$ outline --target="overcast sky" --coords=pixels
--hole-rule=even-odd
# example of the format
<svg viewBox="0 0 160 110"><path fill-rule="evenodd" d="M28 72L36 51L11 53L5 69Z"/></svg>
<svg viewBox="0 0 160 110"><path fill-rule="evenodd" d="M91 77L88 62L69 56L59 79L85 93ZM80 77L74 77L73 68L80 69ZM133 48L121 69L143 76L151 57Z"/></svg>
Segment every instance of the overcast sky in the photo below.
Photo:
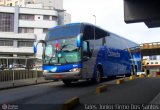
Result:
<svg viewBox="0 0 160 110"><path fill-rule="evenodd" d="M86 22L94 24L95 19L92 15L96 15L96 25L106 30L110 31L114 33L122 36L138 43L157 42L159 42L160 40L160 28L151 28L149 29L144 23L140 23L126 24L124 21L124 15L123 0L64 0L64 2L63 4L66 11L71 14L71 21L72 23L79 22Z"/></svg>

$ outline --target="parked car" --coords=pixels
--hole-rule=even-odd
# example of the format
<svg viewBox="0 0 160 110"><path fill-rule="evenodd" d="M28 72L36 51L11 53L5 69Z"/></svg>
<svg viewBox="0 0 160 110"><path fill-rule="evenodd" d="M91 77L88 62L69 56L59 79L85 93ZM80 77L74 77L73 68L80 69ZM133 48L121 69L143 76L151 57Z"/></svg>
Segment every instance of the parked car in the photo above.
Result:
<svg viewBox="0 0 160 110"><path fill-rule="evenodd" d="M14 69L25 69L27 67L25 65L21 64L12 64L14 65L10 64L9 67L9 69L13 69L14 66Z"/></svg>
<svg viewBox="0 0 160 110"><path fill-rule="evenodd" d="M14 68L26 68L26 66L22 64L14 64Z"/></svg>
<svg viewBox="0 0 160 110"><path fill-rule="evenodd" d="M6 64L0 64L0 69L2 70L7 69L7 68Z"/></svg>

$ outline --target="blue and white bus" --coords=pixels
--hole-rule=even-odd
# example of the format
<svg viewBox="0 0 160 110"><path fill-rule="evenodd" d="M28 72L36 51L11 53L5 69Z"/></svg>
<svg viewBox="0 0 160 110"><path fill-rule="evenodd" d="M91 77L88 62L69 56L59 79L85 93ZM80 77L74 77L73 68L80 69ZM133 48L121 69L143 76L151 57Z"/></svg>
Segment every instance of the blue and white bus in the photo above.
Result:
<svg viewBox="0 0 160 110"><path fill-rule="evenodd" d="M74 81L85 79L91 79L96 82L100 82L103 77L115 76L120 75L131 75L134 69L132 68L136 67L136 71L141 71L141 63L140 54L138 51L134 56L129 48L138 46L138 44L117 35L108 31L106 31L98 27L91 24L85 23L73 23L69 24L55 27L48 30L45 40L39 42L43 43L43 54L42 58L43 62L43 73L46 80L50 80L61 79L67 85ZM135 62L135 56L137 60Z"/></svg>

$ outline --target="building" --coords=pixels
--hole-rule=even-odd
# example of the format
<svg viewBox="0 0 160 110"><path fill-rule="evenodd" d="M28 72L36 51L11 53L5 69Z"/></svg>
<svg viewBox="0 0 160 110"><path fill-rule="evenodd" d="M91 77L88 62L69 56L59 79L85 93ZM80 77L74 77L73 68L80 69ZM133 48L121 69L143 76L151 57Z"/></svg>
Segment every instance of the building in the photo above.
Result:
<svg viewBox="0 0 160 110"><path fill-rule="evenodd" d="M4 5L5 4L5 0L0 0L0 5Z"/></svg>
<svg viewBox="0 0 160 110"><path fill-rule="evenodd" d="M60 11L58 14L59 17L58 24L62 25L67 24L71 22L71 15L70 14L65 12L66 11Z"/></svg>
<svg viewBox="0 0 160 110"><path fill-rule="evenodd" d="M26 4L34 3L34 0L0 0L0 5L7 6L13 6L17 5L21 7L25 7Z"/></svg>
<svg viewBox="0 0 160 110"><path fill-rule="evenodd" d="M67 17L65 17L65 14L66 12L62 10L61 11L57 10L49 9L43 9L42 7L38 8L33 8L14 6L15 7L5 6L0 6L0 53L0 57L33 57L34 53L33 52L33 48L32 48L34 41L43 40L44 40L46 33L48 30L48 28L51 28L58 25L62 25L65 23L69 23L70 21L68 16L68 21L66 19L64 23L64 21ZM38 49L36 57L40 59L42 58L42 46L40 43L38 46Z"/></svg>
<svg viewBox="0 0 160 110"><path fill-rule="evenodd" d="M8 66L10 62L12 63L18 61L16 60L20 60L17 62L24 62L23 59L27 59L35 57L32 46L34 42L40 40L44 40L46 33L48 30L48 28L51 28L55 26L70 23L71 19L71 15L67 13L66 12L63 8L63 0L0 0L0 64L5 64ZM42 46L40 43L38 46L38 50L36 56L37 58L41 59L42 57Z"/></svg>
<svg viewBox="0 0 160 110"><path fill-rule="evenodd" d="M38 40L44 39L47 29L53 27L58 25L58 12L54 10L50 10L39 8L40 9L34 8L27 8L15 6L16 7L11 7L1 6L0 9L0 32L2 32L5 34L6 32L13 33L31 33L36 35ZM38 53L39 56L37 57L41 57L41 48L39 48Z"/></svg>
<svg viewBox="0 0 160 110"><path fill-rule="evenodd" d="M34 0L34 3L39 4L43 4L43 8L50 9L54 9L63 10L63 0Z"/></svg>
<svg viewBox="0 0 160 110"><path fill-rule="evenodd" d="M26 63L28 68L30 64L34 64L35 58L32 56L34 56L33 49L33 42L37 41L36 40L36 35L34 34L24 34L8 33L0 33L0 64L5 64L6 67L9 67L9 65L14 63L15 64L20 64L18 63L26 65Z"/></svg>
<svg viewBox="0 0 160 110"><path fill-rule="evenodd" d="M0 0L0 5L5 6L16 6L30 8L36 8L38 9L43 8L41 9L56 10L58 13L58 24L61 25L66 24L71 22L71 15L67 13L66 12L63 8L63 0Z"/></svg>
<svg viewBox="0 0 160 110"><path fill-rule="evenodd" d="M144 56L143 59L143 64L142 62L143 69L148 75L149 73L153 75L151 76L156 76L156 73L159 72L160 72L160 55L155 55L151 56Z"/></svg>
<svg viewBox="0 0 160 110"><path fill-rule="evenodd" d="M63 10L63 0L0 0L0 5L9 6L14 6L18 5L20 7L35 7L37 5L41 5L43 8L48 9L56 9Z"/></svg>
<svg viewBox="0 0 160 110"><path fill-rule="evenodd" d="M34 55L33 52L33 44L36 40L36 35L34 34L24 34L8 33L0 33L0 56L3 57L11 57L16 56L14 57L21 56L27 56L29 57Z"/></svg>

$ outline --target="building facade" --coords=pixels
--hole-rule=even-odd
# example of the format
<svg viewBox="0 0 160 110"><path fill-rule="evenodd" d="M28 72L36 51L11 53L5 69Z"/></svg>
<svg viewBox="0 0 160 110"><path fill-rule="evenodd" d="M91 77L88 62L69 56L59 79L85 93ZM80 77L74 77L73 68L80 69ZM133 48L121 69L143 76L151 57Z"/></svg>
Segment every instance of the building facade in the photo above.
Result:
<svg viewBox="0 0 160 110"><path fill-rule="evenodd" d="M39 8L41 9L33 8L26 8L17 6L13 7L0 6L0 33L7 34L12 32L14 37L14 33L20 33L18 34L27 33L34 34L37 36L37 40L40 40L45 38L46 31L50 28L58 25L58 12L54 10L50 10ZM41 57L41 53L42 53L40 46L39 45L38 56L39 57ZM22 37L23 39L23 36Z"/></svg>
<svg viewBox="0 0 160 110"><path fill-rule="evenodd" d="M156 55L152 56L145 56L143 57L143 61L142 66L144 71L148 74L152 74L152 76L156 76L156 73L159 72L160 72L160 55Z"/></svg>
<svg viewBox="0 0 160 110"><path fill-rule="evenodd" d="M18 34L21 34L21 35L17 37L18 40L20 36L21 36L23 40L23 36L22 34L33 34L33 36L37 36L35 38L35 40L44 40L46 33L48 30L48 28L51 28L55 26L65 24L63 23L65 22L59 22L59 20L63 21L62 19L66 18L64 17L59 15L60 12L56 10L51 9L35 8L22 7L16 6L12 7L4 6L0 6L0 33L3 34L2 36L3 38L0 37L0 41L3 40L1 39L5 40L5 36L8 36L8 32L10 34L12 34L14 40ZM41 58L42 52L42 47L40 43L38 46L38 50L37 57L40 58ZM3 51L0 50L0 53L3 54ZM67 22L64 23L68 23L71 21L69 19L68 22ZM61 13L62 13L66 13L62 11ZM6 38L7 40L8 38L6 37ZM32 52L33 54L33 49ZM62 14L64 15L66 14ZM29 38L28 40L30 40ZM63 18L60 18L61 17ZM33 45L33 42L32 43Z"/></svg>
<svg viewBox="0 0 160 110"><path fill-rule="evenodd" d="M13 62L17 62L21 63L28 62L25 60L29 58L30 62L33 62L32 58L35 57L33 50L33 43L36 41L40 40L44 40L46 33L48 30L48 28L50 28L54 27L58 25L63 25L71 22L71 15L67 13L66 12L63 8L63 0L0 0L0 64L4 64L8 66L9 64L13 64ZM38 48L36 56L36 58L41 59L42 57L42 45L38 43Z"/></svg>
<svg viewBox="0 0 160 110"><path fill-rule="evenodd" d="M35 0L33 1L37 4L43 4L43 8L50 9L54 9L63 10L63 0Z"/></svg>
<svg viewBox="0 0 160 110"><path fill-rule="evenodd" d="M60 11L58 14L59 17L58 24L62 25L67 24L71 22L71 15L70 14L65 12L66 11Z"/></svg>
<svg viewBox="0 0 160 110"><path fill-rule="evenodd" d="M0 5L7 6L13 6L17 5L21 7L25 7L26 4L30 3L34 3L34 0L0 0Z"/></svg>
<svg viewBox="0 0 160 110"><path fill-rule="evenodd" d="M0 57L25 57L23 56L28 57L30 57L34 55L33 50L33 44L36 40L36 35L34 34L24 34L8 33L0 33Z"/></svg>
<svg viewBox="0 0 160 110"><path fill-rule="evenodd" d="M0 5L9 6L14 6L18 5L20 7L24 7L33 6L33 4L39 4L40 6L40 3L42 7L46 9L58 9L63 10L63 0L0 0Z"/></svg>
<svg viewBox="0 0 160 110"><path fill-rule="evenodd" d="M5 5L6 3L5 4L6 0L0 0L0 5Z"/></svg>

